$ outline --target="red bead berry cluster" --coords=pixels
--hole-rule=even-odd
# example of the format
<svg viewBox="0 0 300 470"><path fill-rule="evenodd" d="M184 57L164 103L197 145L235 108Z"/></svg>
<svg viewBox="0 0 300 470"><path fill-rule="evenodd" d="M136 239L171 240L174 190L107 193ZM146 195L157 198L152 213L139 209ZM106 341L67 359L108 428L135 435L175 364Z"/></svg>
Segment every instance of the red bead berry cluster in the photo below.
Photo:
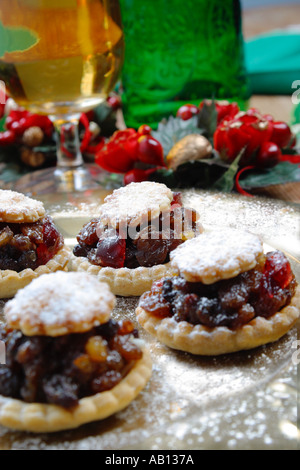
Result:
<svg viewBox="0 0 300 470"><path fill-rule="evenodd" d="M47 116L33 114L28 111L21 109L12 109L9 113L5 121L5 131L0 132L0 145L5 146L17 144L22 143L24 138L25 133L30 129L34 128L41 130L40 135L42 136L39 143L45 138L51 138L53 131L53 124Z"/></svg>
<svg viewBox="0 0 300 470"><path fill-rule="evenodd" d="M187 120L200 113L205 103L215 107L217 115L216 127L213 138L214 149L219 153L221 159L229 163L233 162L241 153L241 158L239 163L241 167L251 164L258 168L271 168L284 159L283 152L293 148L295 144L295 137L292 132L290 126L285 122L281 121L277 121L270 115L263 115L256 108L251 108L245 112L241 112L237 103L221 102L217 102L213 103L207 100L203 100L198 106L191 104L187 104L180 107L177 112L177 116L184 120Z"/></svg>
<svg viewBox="0 0 300 470"><path fill-rule="evenodd" d="M116 131L96 155L96 163L108 172L119 173L125 173L124 178L125 184L147 180L151 173L158 168L165 167L163 147L159 141L152 137L151 133L152 128L144 123L137 131L132 128ZM148 168L142 168L138 166L143 166Z"/></svg>

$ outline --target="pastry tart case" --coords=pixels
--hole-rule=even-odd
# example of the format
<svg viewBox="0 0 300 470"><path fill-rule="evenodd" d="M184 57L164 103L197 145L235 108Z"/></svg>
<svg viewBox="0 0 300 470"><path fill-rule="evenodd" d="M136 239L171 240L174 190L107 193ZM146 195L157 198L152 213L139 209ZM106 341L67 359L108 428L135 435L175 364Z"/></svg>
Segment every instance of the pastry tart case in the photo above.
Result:
<svg viewBox="0 0 300 470"><path fill-rule="evenodd" d="M269 450L282 449L296 450L299 441L300 431L297 421L299 382L297 371L300 358L299 345L299 323L279 341L255 349L215 357L197 356L169 349L139 327L135 317L135 311L138 301L136 297L118 297L113 316L117 321L126 316L133 320L150 349L153 362L152 377L143 392L124 410L109 418L83 426L75 430L56 433L35 435L12 431L0 426L0 449L64 449L131 450L136 449L159 450L225 449L231 450L262 449ZM247 229L262 236L266 250L280 249L287 255L297 279L300 283L299 207L279 201L255 197L248 198L229 194L192 190L182 191L184 205L198 210L204 229L229 227ZM65 239L65 244L71 248L76 244L76 236L84 224L97 214L98 210L109 190L101 189L84 193L43 195L39 197Z"/></svg>

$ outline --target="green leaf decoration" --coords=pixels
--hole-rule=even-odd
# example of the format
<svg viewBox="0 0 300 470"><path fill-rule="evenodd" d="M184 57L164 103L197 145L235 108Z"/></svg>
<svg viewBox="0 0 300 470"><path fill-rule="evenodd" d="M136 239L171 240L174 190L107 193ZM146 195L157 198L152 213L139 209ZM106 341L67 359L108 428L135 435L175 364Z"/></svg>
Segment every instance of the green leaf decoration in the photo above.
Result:
<svg viewBox="0 0 300 470"><path fill-rule="evenodd" d="M0 20L0 57L3 57L5 53L17 52L21 52L27 50L36 44L39 40L38 35L33 31L23 27L5 27Z"/></svg>
<svg viewBox="0 0 300 470"><path fill-rule="evenodd" d="M210 159L202 159L200 160L187 162L179 166L175 171L168 169L162 169L152 173L149 179L166 184L169 188L189 188L191 187L205 189L209 189L224 173L229 166L217 158L212 158Z"/></svg>
<svg viewBox="0 0 300 470"><path fill-rule="evenodd" d="M166 120L164 120L159 123L157 131L152 131L152 136L160 142L163 148L165 157L167 155L176 142L180 140L184 137L190 134L203 134L203 130L198 127L197 115L190 119L185 121L179 118L171 116Z"/></svg>
<svg viewBox="0 0 300 470"><path fill-rule="evenodd" d="M280 184L284 184L290 182L300 182L300 169L298 164L294 164L289 162L283 162L278 164L274 167L269 169L263 170L253 170L248 172L241 176L240 183L243 188L248 190L248 189L264 187L272 185Z"/></svg>
<svg viewBox="0 0 300 470"><path fill-rule="evenodd" d="M3 132L5 130L5 126L6 116L4 116L4 117L0 119L0 132Z"/></svg>
<svg viewBox="0 0 300 470"><path fill-rule="evenodd" d="M217 127L217 118L218 116L214 100L208 103L208 102L204 100L203 105L197 117L197 124L199 128L204 129L203 135L212 142L214 133Z"/></svg>
<svg viewBox="0 0 300 470"><path fill-rule="evenodd" d="M237 172L239 168L239 162L244 152L244 150L242 150L222 176L212 185L212 189L213 189L225 192L230 192L234 189L235 181L235 177Z"/></svg>

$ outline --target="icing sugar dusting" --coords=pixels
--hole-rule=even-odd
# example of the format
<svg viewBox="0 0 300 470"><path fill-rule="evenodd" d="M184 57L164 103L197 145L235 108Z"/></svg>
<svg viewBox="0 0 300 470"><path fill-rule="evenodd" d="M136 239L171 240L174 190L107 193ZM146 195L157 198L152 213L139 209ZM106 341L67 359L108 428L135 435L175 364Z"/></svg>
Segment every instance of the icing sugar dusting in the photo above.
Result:
<svg viewBox="0 0 300 470"><path fill-rule="evenodd" d="M0 190L0 221L10 222L29 221L33 222L44 216L45 210L42 202L36 200L28 197L23 194L14 191L6 190Z"/></svg>
<svg viewBox="0 0 300 470"><path fill-rule="evenodd" d="M251 269L256 265L258 257L263 253L263 244L259 237L249 232L236 230L225 229L221 231L209 231L204 233L193 239L186 242L173 251L170 256L173 266L181 272L188 281L199 281L208 284L224 279L232 278L240 273Z"/></svg>
<svg viewBox="0 0 300 470"><path fill-rule="evenodd" d="M109 319L111 311L115 303L115 296L111 293L107 284L99 282L96 277L86 273L64 272L60 271L55 273L41 276L33 281L25 288L19 291L14 298L5 305L4 314L8 323L15 328L20 329L27 335L34 335L38 334L54 336L76 332L86 331L99 324L105 322Z"/></svg>
<svg viewBox="0 0 300 470"><path fill-rule="evenodd" d="M100 216L104 223L108 222L113 226L120 221L137 222L144 216L151 212L155 216L159 214L159 212L168 209L173 198L173 193L165 184L145 181L147 182L136 183L132 183L116 190L110 195L105 198L104 203L100 208Z"/></svg>

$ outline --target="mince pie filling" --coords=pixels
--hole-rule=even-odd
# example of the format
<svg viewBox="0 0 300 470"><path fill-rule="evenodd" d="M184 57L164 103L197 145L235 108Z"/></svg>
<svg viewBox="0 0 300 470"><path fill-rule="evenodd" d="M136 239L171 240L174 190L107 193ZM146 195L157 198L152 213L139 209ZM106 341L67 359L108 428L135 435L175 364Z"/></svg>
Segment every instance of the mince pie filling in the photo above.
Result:
<svg viewBox="0 0 300 470"><path fill-rule="evenodd" d="M133 269L140 266L147 267L168 263L170 260L169 253L184 242L184 235L180 237L176 233L182 234L191 232L195 234L197 227L197 220L198 216L195 210L182 207L181 193L174 193L174 197L170 207L170 211L161 212L158 218L150 221L145 224L141 224L136 227L136 235L133 239L128 232L122 237L117 229L113 229L106 225L101 228L101 218L95 218L85 225L77 236L77 240L78 244L74 247L73 254L78 257L86 257L91 264L103 267L121 268L124 267Z"/></svg>
<svg viewBox="0 0 300 470"><path fill-rule="evenodd" d="M159 318L173 317L177 322L185 321L195 325L200 324L210 328L225 326L233 330L239 328L248 323L257 316L268 318L289 304L296 291L297 283L288 260L281 251L273 251L264 255L254 269L244 272L233 278L219 281L211 284L204 284L200 282L187 282L182 275L175 277L165 278L154 283L151 290L142 295L139 305L150 314Z"/></svg>
<svg viewBox="0 0 300 470"><path fill-rule="evenodd" d="M112 389L116 385L124 378L142 356L143 353L134 338L138 338L138 332L130 320L125 320L119 323L113 320L109 321L83 333L73 333L57 337L43 336L26 336L20 331L12 329L6 326L0 326L0 340L4 341L6 350L6 365L0 365L0 395L18 399L30 403L44 403L57 405L70 409L76 406L81 398L89 396Z"/></svg>
<svg viewBox="0 0 300 470"><path fill-rule="evenodd" d="M0 270L12 270L18 272L28 268L35 270L38 266L46 264L64 245L64 240L62 236L56 228L50 215L32 223L14 223L0 222Z"/></svg>

